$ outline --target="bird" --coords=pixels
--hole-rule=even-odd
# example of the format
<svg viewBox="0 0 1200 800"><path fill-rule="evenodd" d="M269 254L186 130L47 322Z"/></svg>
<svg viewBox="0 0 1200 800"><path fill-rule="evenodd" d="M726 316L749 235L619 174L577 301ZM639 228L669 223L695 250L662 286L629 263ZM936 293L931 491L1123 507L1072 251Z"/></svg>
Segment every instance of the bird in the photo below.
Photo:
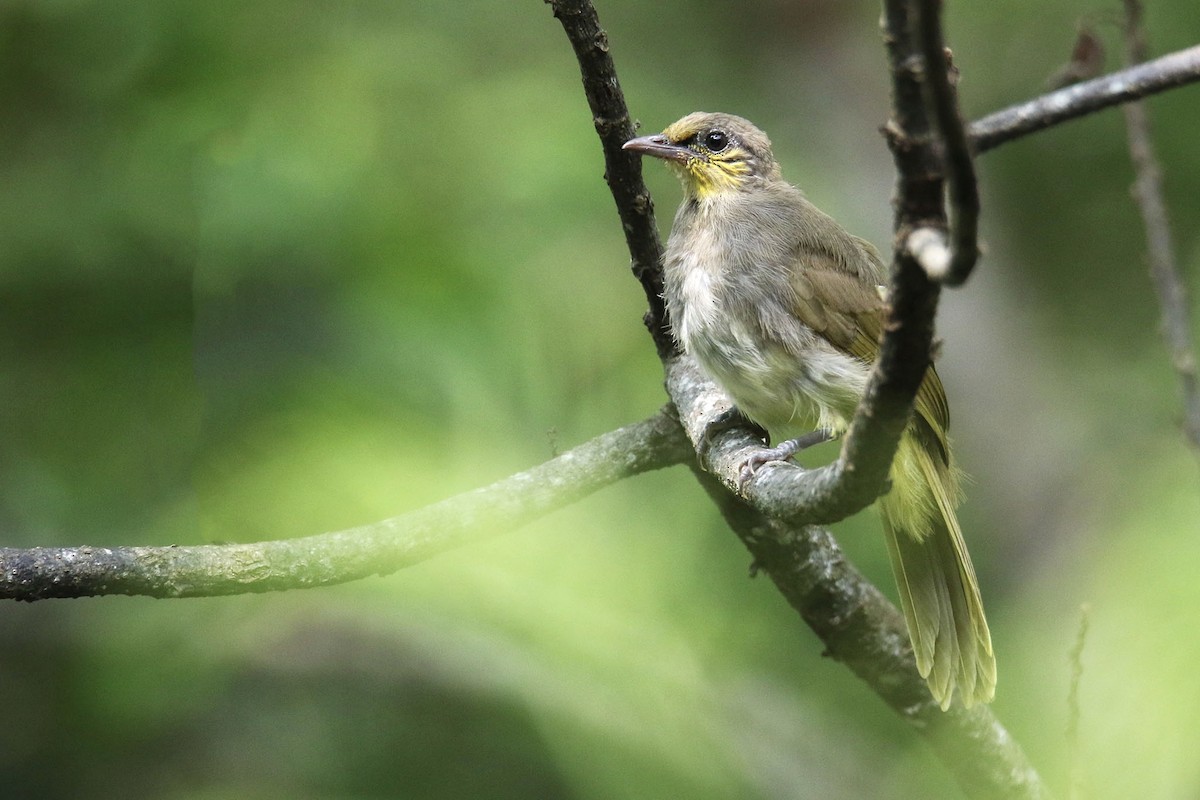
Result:
<svg viewBox="0 0 1200 800"><path fill-rule="evenodd" d="M674 219L663 261L664 297L673 338L731 397L739 412L783 444L752 457L742 469L743 481L768 461L785 460L809 442L841 436L848 428L866 386L885 322L885 268L877 250L816 207L799 189L783 179L768 136L748 120L726 113L692 112L659 133L627 140L623 149L663 160L680 179L684 196ZM957 695L964 708L993 700L996 683L996 661L976 575L956 516L962 474L952 459L947 398L932 362L928 367L889 472L890 488L877 502L889 556L918 671L944 712Z"/></svg>

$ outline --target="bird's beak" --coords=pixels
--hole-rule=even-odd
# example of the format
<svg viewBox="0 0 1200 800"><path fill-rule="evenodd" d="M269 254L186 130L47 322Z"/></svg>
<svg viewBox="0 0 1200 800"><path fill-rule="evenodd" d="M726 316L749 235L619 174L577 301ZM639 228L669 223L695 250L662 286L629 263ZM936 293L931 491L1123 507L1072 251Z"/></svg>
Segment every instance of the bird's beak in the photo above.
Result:
<svg viewBox="0 0 1200 800"><path fill-rule="evenodd" d="M635 138L625 142L622 149L636 152L668 160L681 161L686 161L695 155L689 148L671 143L667 137L662 134L656 134L649 136Z"/></svg>

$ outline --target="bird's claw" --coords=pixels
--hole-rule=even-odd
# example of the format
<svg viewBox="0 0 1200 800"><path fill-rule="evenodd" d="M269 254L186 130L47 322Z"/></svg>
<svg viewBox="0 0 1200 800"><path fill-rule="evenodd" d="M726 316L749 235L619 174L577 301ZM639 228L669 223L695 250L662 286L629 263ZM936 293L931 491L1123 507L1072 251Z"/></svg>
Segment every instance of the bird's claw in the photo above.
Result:
<svg viewBox="0 0 1200 800"><path fill-rule="evenodd" d="M833 437L826 431L822 430L817 430L797 438L785 441L774 447L757 451L751 454L741 466L739 470L738 483L739 490L744 491L749 482L762 467L771 463L785 463L797 453L811 446L828 441Z"/></svg>
<svg viewBox="0 0 1200 800"><path fill-rule="evenodd" d="M785 442L778 447L756 451L743 462L739 470L738 484L739 490L744 491L749 482L763 466L772 463L784 463L793 455L795 451L785 449L784 445L791 443Z"/></svg>

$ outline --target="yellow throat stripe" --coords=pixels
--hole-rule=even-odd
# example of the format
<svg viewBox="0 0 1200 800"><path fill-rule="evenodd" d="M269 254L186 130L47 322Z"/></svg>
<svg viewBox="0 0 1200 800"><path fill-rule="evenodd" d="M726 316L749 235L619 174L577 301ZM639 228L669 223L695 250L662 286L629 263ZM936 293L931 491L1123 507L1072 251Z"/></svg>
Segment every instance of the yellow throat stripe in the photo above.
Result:
<svg viewBox="0 0 1200 800"><path fill-rule="evenodd" d="M740 151L732 150L728 153L722 153L718 156L707 156L700 155L689 159L682 167L697 197L702 199L732 189L738 189L741 185L744 177L750 173L750 166L742 159L731 160L722 156L741 155Z"/></svg>

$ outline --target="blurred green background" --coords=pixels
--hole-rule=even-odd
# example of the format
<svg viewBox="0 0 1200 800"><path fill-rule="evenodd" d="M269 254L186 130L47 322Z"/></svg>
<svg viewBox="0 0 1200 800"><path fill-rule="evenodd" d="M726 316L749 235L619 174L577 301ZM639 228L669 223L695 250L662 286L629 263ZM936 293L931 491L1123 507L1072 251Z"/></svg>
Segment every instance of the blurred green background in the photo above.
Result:
<svg viewBox="0 0 1200 800"><path fill-rule="evenodd" d="M0 528L5 546L198 543L298 536L363 524L493 481L657 409L665 399L572 54L543 3L14 1L0 3ZM956 796L953 784L912 734L822 648L766 581L748 579L748 557L684 468L628 481L515 534L385 577L313 592L185 601L114 598L6 605L0 615L0 773L12 798L915 798ZM1200 471L1181 441L1176 382L1158 334L1120 113L1110 111L1006 146L980 160L987 255L971 284L943 301L941 362L963 466L975 477L962 516L988 605L1002 674L995 709L1053 786L1066 787L1069 661L1083 602L1092 605L1080 690L1079 770L1084 797L1192 798L1200 794L1200 628ZM787 176L854 231L887 246L892 167L877 129L888 113L877 4L844 0L745 3L609 0L599 7L633 112L651 132L691 110L726 110L750 117L771 133ZM964 1L948 4L964 106L973 118L1040 92L1046 77L1067 60L1079 18L1116 5ZM1194 293L1200 257L1200 87L1150 100L1182 268ZM1149 40L1159 54L1200 41L1200 17L1189 0L1163 0L1148 8ZM893 592L876 519L868 512L836 528L856 564ZM679 195L672 177L649 164L664 233Z"/></svg>

